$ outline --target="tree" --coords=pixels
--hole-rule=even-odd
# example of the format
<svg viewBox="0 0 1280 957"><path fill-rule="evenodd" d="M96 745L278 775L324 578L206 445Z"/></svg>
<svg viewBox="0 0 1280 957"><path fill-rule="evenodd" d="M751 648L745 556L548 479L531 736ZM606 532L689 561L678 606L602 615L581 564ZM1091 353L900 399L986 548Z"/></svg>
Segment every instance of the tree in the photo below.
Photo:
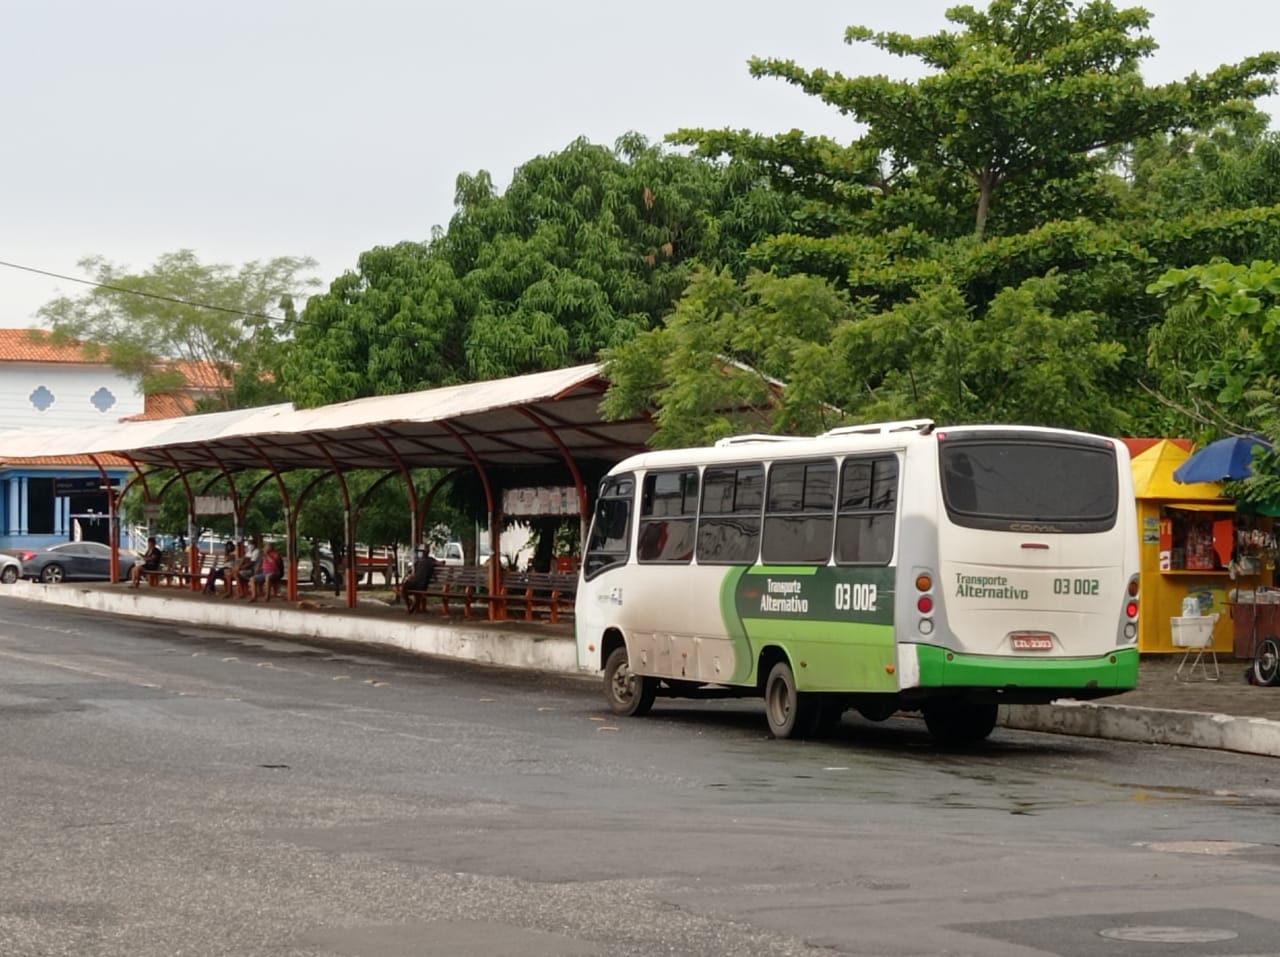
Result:
<svg viewBox="0 0 1280 957"><path fill-rule="evenodd" d="M698 276L666 326L609 353L608 373L613 383L603 408L607 415L623 416L656 403L659 446L704 445L726 435L754 430L809 434L846 422L932 417L948 423L1002 421L1061 426L1114 434L1127 422L1123 406L1108 399L1105 382L1124 358L1125 347L1102 334L1097 316L1059 307L1063 280L1056 276L1030 280L998 294L984 313L973 317L957 289L943 284L906 303L875 313L820 278L756 273L740 286L722 273Z"/></svg>
<svg viewBox="0 0 1280 957"><path fill-rule="evenodd" d="M1212 439L1225 434L1260 433L1270 438L1274 447L1280 440L1280 371L1275 358L1280 352L1280 266L1274 261L1255 261L1246 266L1219 260L1190 268L1170 270L1149 288L1165 304L1165 322L1152 330L1149 361L1156 371L1164 400L1176 410L1183 423L1192 423L1201 437ZM1246 501L1273 505L1280 501L1280 456L1274 450L1263 456L1252 477L1240 483L1235 491Z"/></svg>
<svg viewBox="0 0 1280 957"><path fill-rule="evenodd" d="M1165 304L1165 321L1152 330L1149 361L1155 370L1163 396L1209 433L1261 431L1280 438L1280 372L1275 357L1280 354L1280 266L1271 261L1256 261L1247 266L1221 261L1182 269L1169 270L1149 288Z"/></svg>
<svg viewBox="0 0 1280 957"><path fill-rule="evenodd" d="M455 214L447 230L426 243L404 243L363 253L357 271L343 276L307 304L284 368L285 391L296 403L307 405L511 375L594 361L601 349L617 346L659 323L681 293L696 262L739 265L749 243L783 227L800 201L779 199L748 163L717 163L664 150L628 134L611 150L579 139L559 153L532 159L516 170L510 187L500 195L486 172L458 177Z"/></svg>
<svg viewBox="0 0 1280 957"><path fill-rule="evenodd" d="M973 199L973 231L980 239L986 232L999 193L1019 186L1005 231L1044 219L1043 191L1053 194L1055 213L1063 210L1063 199L1083 204L1075 212L1088 213L1086 198L1106 148L1154 135L1206 127L1275 88L1270 78L1280 69L1280 54L1265 53L1180 82L1150 87L1142 82L1138 65L1157 48L1147 34L1150 17L1142 8L1119 9L1101 0L1078 6L1070 0L994 0L985 13L968 6L951 7L946 17L963 30L920 37L853 26L846 31L846 43L867 43L897 56L917 58L935 72L917 81L804 70L788 60L754 58L750 68L753 75L783 78L869 128L858 144L881 153L892 163L965 190Z"/></svg>
<svg viewBox="0 0 1280 957"><path fill-rule="evenodd" d="M175 361L214 369L220 379L213 408L247 407L278 399L274 378L280 330L295 317L293 298L316 282L301 275L315 266L313 259L282 257L265 262L249 262L238 268L203 264L190 249L162 255L147 271L133 274L98 257L85 259L79 265L94 276L97 286L80 298L59 297L42 307L38 314L50 324L55 339L84 341L88 358L102 358L123 373L139 376L145 393L178 389L186 384Z"/></svg>
<svg viewBox="0 0 1280 957"><path fill-rule="evenodd" d="M311 297L296 325L281 364L281 383L287 397L300 407L310 407L371 394L394 394L418 390L429 385L450 385L466 380L465 322L458 308L461 290L448 264L421 243L404 242L392 247L377 247L360 255L357 271L345 273L331 283L326 293Z"/></svg>
<svg viewBox="0 0 1280 957"><path fill-rule="evenodd" d="M1156 217L1165 220L1201 215L1207 210L1244 209L1280 205L1280 134L1267 129L1268 117L1253 109L1207 130L1150 137L1135 144L1122 161L1131 176L1124 198L1124 218L1139 222Z"/></svg>
<svg viewBox="0 0 1280 957"><path fill-rule="evenodd" d="M820 278L753 273L740 285L727 270L698 272L665 325L604 353L611 386L603 407L604 414L617 417L634 415L657 405L658 445L673 446L704 444L731 433L757 431L813 431L828 423L833 411L825 406L822 397L831 395L832 381L846 378L837 365L837 355L826 347L835 331L856 312L847 296Z"/></svg>
<svg viewBox="0 0 1280 957"><path fill-rule="evenodd" d="M846 149L797 131L773 138L728 131L681 130L670 138L711 157L747 158L768 174L772 187L801 201L790 226L746 250L745 266L779 278L820 277L858 306L833 332L829 349L842 355L821 377L787 381L807 392L808 409L837 408L862 420L930 415L952 421L1002 419L1108 430L1143 429L1168 418L1152 393L1146 354L1148 331L1162 316L1147 287L1171 266L1190 267L1220 253L1241 260L1280 257L1280 206L1274 206L1271 142L1249 100L1272 90L1280 56L1268 52L1171 85L1147 86L1137 69L1154 48L1145 10L1063 0L997 0L983 13L962 5L947 15L961 29L918 38L851 27L845 39L922 61L933 72L917 82L804 70L787 60L754 59L752 74L786 79L866 126ZM728 377L701 379L697 405L684 402L676 384L690 381L662 355L664 332L652 332L610 355L620 406L633 409L643 381L659 399L659 425L689 436L712 422L706 409L731 407L741 383ZM689 310L683 321L707 323L717 343L715 314ZM701 333L689 327L680 336L697 342Z"/></svg>

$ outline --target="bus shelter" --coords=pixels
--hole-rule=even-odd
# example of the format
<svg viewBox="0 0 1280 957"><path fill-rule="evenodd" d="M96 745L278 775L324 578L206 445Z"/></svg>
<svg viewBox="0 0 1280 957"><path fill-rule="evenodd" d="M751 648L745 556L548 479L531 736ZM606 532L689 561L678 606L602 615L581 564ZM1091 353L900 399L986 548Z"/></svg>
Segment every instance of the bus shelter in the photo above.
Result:
<svg viewBox="0 0 1280 957"><path fill-rule="evenodd" d="M292 496L281 477L293 470L322 470L341 490L347 544L355 543L362 502L349 489L345 476L353 470L382 470L384 480L404 482L412 511L412 546L420 545L425 507L438 487L419 489L414 469L465 470L483 492L492 553L498 554L502 514L501 491L491 479L491 473L562 469L585 531L593 489L587 489L583 476L588 463L609 465L645 448L654 428L649 418L603 420L598 409L608 385L598 364L590 364L498 380L462 384L406 394L370 397L311 409L299 409L287 404L158 420L123 422L91 428L0 432L0 460L53 455L82 455L97 464L104 477L112 455L125 460L136 471L133 479L111 496L111 522L118 523L122 496L139 485L149 502L176 482L186 491L191 524L195 523L198 500L224 495L235 518L236 538L244 536L243 520L250 502L265 486L276 486L286 514L290 597L297 598L296 526L298 513L315 484ZM347 604L355 607L357 578L352 550L348 547ZM489 590L499 592L500 562L488 562ZM193 539L190 555L191 568L200 567Z"/></svg>

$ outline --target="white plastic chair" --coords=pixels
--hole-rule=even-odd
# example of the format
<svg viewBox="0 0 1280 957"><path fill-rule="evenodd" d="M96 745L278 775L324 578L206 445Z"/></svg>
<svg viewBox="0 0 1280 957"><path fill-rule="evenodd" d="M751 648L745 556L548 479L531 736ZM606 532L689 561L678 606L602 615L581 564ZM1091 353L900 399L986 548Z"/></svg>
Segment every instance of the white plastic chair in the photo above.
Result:
<svg viewBox="0 0 1280 957"><path fill-rule="evenodd" d="M1220 681L1220 671L1213 643L1214 631L1219 619L1219 612L1208 615L1188 617L1172 617L1171 622L1173 646L1186 648L1183 657L1175 671L1174 680L1194 680L1197 667L1201 670L1203 681ZM1184 677L1183 672L1190 657L1191 661ZM1209 674L1208 667L1211 661L1214 673Z"/></svg>

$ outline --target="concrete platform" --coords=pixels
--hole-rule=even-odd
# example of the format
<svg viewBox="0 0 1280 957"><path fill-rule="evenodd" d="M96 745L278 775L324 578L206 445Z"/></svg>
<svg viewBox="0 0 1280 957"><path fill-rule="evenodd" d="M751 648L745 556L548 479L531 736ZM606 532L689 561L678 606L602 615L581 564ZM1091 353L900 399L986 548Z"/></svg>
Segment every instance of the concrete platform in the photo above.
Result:
<svg viewBox="0 0 1280 957"><path fill-rule="evenodd" d="M129 588L122 584L97 583L48 585L23 581L0 588L0 600L34 601L88 609L104 613L257 631L297 639L315 638L386 646L414 653L447 657L506 667L579 675L571 624L538 622L493 622L428 615L408 616L401 605L392 604L390 592L363 592L360 607L349 609L332 593L309 593L299 602L276 601L264 604L209 596L176 587ZM1001 723L1011 728L1179 746L1204 747L1280 758L1280 687L1258 688L1245 682L1246 663L1219 654L1220 680L1208 682L1198 668L1193 681L1174 675L1181 655L1143 657L1136 690L1095 702L1062 701L1046 707L1012 706L1001 709Z"/></svg>

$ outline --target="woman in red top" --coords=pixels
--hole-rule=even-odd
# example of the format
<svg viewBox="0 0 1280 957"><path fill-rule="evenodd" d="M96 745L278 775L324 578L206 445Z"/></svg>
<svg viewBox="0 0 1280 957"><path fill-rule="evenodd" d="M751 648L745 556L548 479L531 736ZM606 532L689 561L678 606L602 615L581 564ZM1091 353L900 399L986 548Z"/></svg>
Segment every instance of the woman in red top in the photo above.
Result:
<svg viewBox="0 0 1280 957"><path fill-rule="evenodd" d="M273 543L268 542L264 548L259 571L253 576L253 596L251 601L257 601L260 597L265 601L269 601L272 594L277 592L278 585L283 576L283 559Z"/></svg>

